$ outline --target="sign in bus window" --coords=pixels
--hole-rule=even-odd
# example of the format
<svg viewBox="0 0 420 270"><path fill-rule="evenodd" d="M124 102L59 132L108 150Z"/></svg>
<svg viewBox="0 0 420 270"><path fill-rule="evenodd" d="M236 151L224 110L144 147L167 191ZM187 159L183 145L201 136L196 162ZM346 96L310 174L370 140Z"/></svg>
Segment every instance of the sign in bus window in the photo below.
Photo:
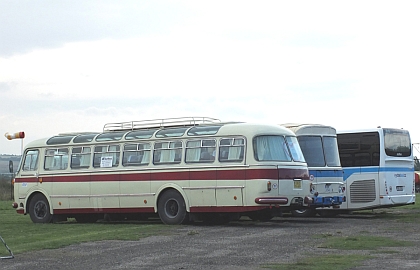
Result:
<svg viewBox="0 0 420 270"><path fill-rule="evenodd" d="M96 168L107 165L109 160L110 156L112 159L112 167L117 167L119 163L120 153L120 146L118 145L104 145L100 146L96 146L94 149L94 157L93 166ZM108 161L104 162L102 161L102 157L107 157L108 159L107 158Z"/></svg>

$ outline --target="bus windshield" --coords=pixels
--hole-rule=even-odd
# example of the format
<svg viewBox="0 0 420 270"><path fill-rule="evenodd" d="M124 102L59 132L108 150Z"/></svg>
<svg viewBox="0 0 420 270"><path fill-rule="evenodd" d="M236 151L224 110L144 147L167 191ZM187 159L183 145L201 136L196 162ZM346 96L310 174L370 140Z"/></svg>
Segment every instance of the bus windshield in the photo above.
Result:
<svg viewBox="0 0 420 270"><path fill-rule="evenodd" d="M408 131L404 130L392 129L385 129L383 130L384 134L384 145L386 154L389 156L407 157L411 155L411 144L409 135Z"/></svg>
<svg viewBox="0 0 420 270"><path fill-rule="evenodd" d="M306 161L309 167L324 167L325 165L325 160L323 151L322 146L322 141L320 136L299 136L298 138L300 146L302 150Z"/></svg>
<svg viewBox="0 0 420 270"><path fill-rule="evenodd" d="M336 137L332 137L324 136L323 139L323 145L325 154L325 158L327 165L331 167L336 166L341 166L340 162L340 158L339 156L337 139Z"/></svg>
<svg viewBox="0 0 420 270"><path fill-rule="evenodd" d="M322 139L321 136L299 136L298 138L300 146L305 157L307 164L311 167L340 166L340 162L337 143L337 139L335 137L331 137L325 136Z"/></svg>

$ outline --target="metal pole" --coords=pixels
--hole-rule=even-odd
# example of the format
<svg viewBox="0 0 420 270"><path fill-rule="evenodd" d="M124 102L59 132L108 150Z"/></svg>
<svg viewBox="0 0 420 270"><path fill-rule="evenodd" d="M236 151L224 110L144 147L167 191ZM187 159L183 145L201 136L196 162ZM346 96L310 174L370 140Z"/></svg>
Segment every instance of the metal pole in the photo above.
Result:
<svg viewBox="0 0 420 270"><path fill-rule="evenodd" d="M3 243L6 248L9 252L10 255L8 256L0 257L0 259L13 259L14 257L13 253L9 247L7 245L3 238L0 235L0 239Z"/></svg>

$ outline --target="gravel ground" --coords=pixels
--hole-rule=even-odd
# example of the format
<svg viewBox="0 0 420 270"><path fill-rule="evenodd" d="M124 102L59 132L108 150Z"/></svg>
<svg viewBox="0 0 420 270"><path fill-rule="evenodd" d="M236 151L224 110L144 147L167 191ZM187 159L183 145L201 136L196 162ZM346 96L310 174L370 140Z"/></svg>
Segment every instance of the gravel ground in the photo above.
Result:
<svg viewBox="0 0 420 270"><path fill-rule="evenodd" d="M419 224L397 222L393 220L375 218L377 211L370 215L345 215L333 218L296 218L289 216L274 219L269 222L254 222L246 220L242 220L221 226L192 225L178 226L168 226L168 234L164 236L154 236L134 241L106 241L85 243L54 250L45 250L16 255L14 259L0 260L0 269L155 269L262 269L263 265L270 263L295 263L306 257L312 257L325 254L351 254L370 255L374 258L362 262L362 265L352 269L420 269L420 236L418 232ZM361 250L351 251L320 248L325 239L312 237L315 235L358 236L362 233L371 235L388 237L397 240L407 240L413 243L414 247L388 247L377 250Z"/></svg>

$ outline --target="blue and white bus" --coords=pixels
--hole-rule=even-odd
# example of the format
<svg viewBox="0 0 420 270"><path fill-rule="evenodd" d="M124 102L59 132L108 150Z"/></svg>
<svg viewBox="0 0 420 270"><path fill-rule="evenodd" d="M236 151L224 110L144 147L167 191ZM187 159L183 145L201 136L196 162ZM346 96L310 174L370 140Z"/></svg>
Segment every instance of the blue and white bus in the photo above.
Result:
<svg viewBox="0 0 420 270"><path fill-rule="evenodd" d="M301 217L314 216L317 212L321 215L328 215L331 211L327 212L326 210L339 208L345 199L343 177L343 172L341 167L337 143L336 129L330 126L318 124L282 124L296 134L301 149L303 153L309 169L310 179L312 179L311 190L311 194L314 201L313 208L296 209L291 211L292 215Z"/></svg>
<svg viewBox="0 0 420 270"><path fill-rule="evenodd" d="M341 131L337 132L338 146L341 164L344 173L343 178L346 189L346 200L340 208L340 212L344 210L352 211L356 210L398 206L416 203L415 202L414 163L412 147L409 131L402 129L384 128L378 127L376 128L363 130Z"/></svg>

